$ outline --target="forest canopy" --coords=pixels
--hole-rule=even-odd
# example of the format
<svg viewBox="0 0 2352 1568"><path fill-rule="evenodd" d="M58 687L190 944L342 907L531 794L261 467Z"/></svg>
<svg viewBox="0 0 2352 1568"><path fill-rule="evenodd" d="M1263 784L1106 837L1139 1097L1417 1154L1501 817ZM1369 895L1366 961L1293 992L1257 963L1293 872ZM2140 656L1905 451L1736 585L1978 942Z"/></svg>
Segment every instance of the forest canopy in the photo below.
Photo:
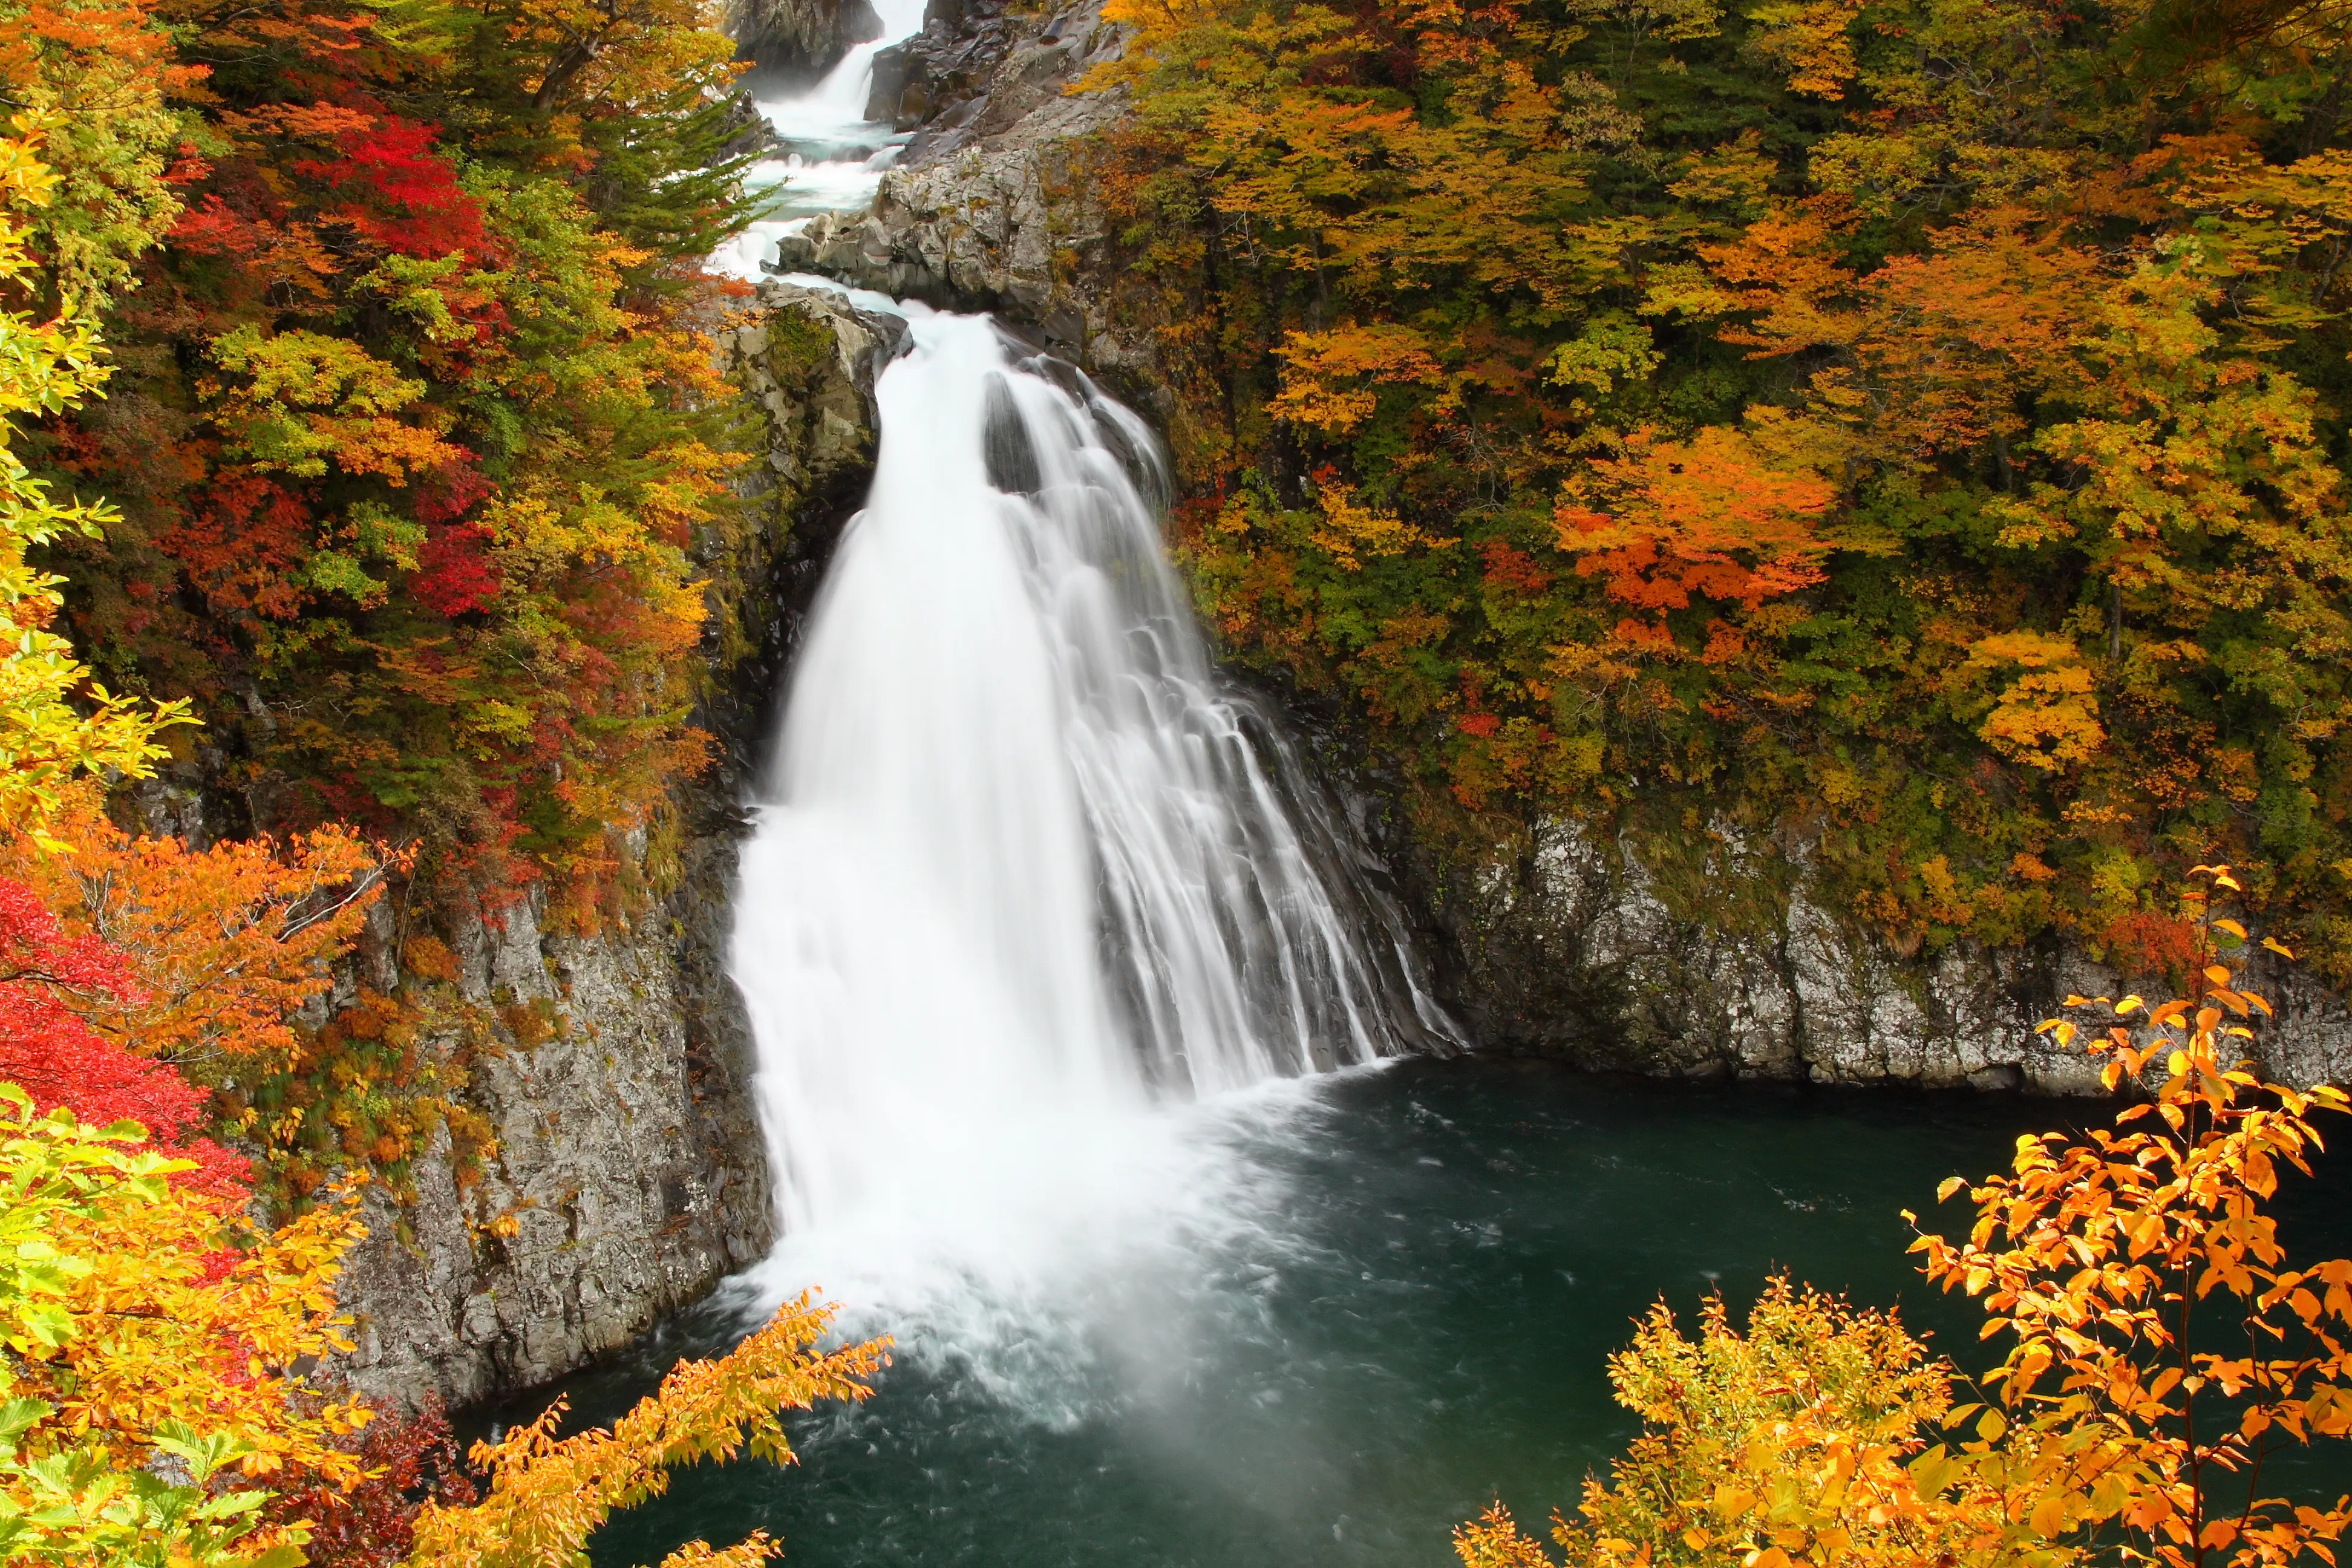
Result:
<svg viewBox="0 0 2352 1568"><path fill-rule="evenodd" d="M225 834L292 831L333 819L421 848L436 887L491 904L546 878L559 910L587 921L635 871L671 778L699 762L688 660L706 610L688 551L732 505L733 419L701 329L719 304L699 260L744 216L730 125L733 46L693 0L465 5L271 0L257 6L103 0L16 9L0 20L0 65L57 186L29 226L28 302L88 322L112 359L110 394L47 422L29 456L64 495L110 509L104 530L58 534L46 558L62 576L78 652L115 689L186 703L204 727L163 737L203 762Z"/></svg>
<svg viewBox="0 0 2352 1568"><path fill-rule="evenodd" d="M1417 0L1350 5L1113 0L1135 41L1087 85L1130 92L1137 111L1100 153L1129 269L1120 308L1153 335L1173 390L1173 437L1190 494L1175 531L1205 613L1235 655L1367 714L1381 752L1417 784L1422 830L1506 840L1534 813L1575 816L1635 842L1702 839L1721 855L1775 841L1900 954L2058 934L2128 971L2178 971L2190 949L2178 899L2188 867L2231 860L2257 908L2330 984L2350 982L2352 546L2343 480L2348 350L2342 263L2352 203L2344 121L2351 9L2336 4L2012 4L2003 0Z"/></svg>

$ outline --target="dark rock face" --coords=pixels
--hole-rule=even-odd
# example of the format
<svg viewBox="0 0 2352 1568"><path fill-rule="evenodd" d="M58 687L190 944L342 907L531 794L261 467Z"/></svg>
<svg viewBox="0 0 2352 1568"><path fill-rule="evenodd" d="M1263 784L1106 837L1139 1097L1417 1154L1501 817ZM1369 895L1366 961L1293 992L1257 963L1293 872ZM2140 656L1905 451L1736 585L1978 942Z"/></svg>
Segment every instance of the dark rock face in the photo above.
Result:
<svg viewBox="0 0 2352 1568"><path fill-rule="evenodd" d="M749 93L739 89L728 101L728 128L730 134L717 153L721 160L729 160L746 155L768 155L782 151L782 143Z"/></svg>
<svg viewBox="0 0 2352 1568"><path fill-rule="evenodd" d="M815 79L837 63L849 47L881 36L881 24L869 0L729 0L724 30L736 41L739 58L784 77Z"/></svg>
<svg viewBox="0 0 2352 1568"><path fill-rule="evenodd" d="M1505 856L1449 859L1423 845L1410 847L1409 897L1436 931L1443 997L1479 1047L1666 1076L1792 1079L1846 1084L1891 1081L2058 1093L2100 1093L2095 1061L2034 1031L2070 994L2121 996L2136 983L2056 942L2000 950L1968 943L1903 958L1864 925L1812 895L1804 844L1713 832L1704 852L1646 865L1629 841L1611 841L1571 821L1540 818ZM2260 1060L2273 1078L2293 1084L2352 1080L2352 1009L2326 988L2256 952L2247 983L2278 1005L2277 1020L2257 1034Z"/></svg>
<svg viewBox="0 0 2352 1568"><path fill-rule="evenodd" d="M835 540L871 471L874 376L904 342L904 321L855 310L834 293L768 284L756 319L719 336L720 361L761 414L767 457L750 484L757 519L747 531L697 541L698 563L713 580L709 663L719 671L698 719L723 742L714 774L678 785L676 805L685 826L675 888L649 910L590 938L544 933L534 901L445 933L462 968L436 1003L427 1050L469 1053L468 1106L488 1121L499 1151L477 1180L461 1188L445 1141L419 1163L413 1205L371 1195L368 1236L347 1267L341 1299L355 1320L348 1374L366 1393L407 1405L434 1391L454 1405L549 1380L620 1345L766 1253L774 1237L766 1151L749 1091L754 1048L740 999L725 972L735 861L782 669ZM369 984L388 991L399 983L386 921L360 955Z"/></svg>
<svg viewBox="0 0 2352 1568"><path fill-rule="evenodd" d="M993 96L997 68L1015 48L1043 36L1032 17L1012 16L1004 0L930 0L921 33L877 54L874 79L866 114L869 121L892 122L898 132L918 131L935 120L951 120L968 104L976 111L982 100Z"/></svg>

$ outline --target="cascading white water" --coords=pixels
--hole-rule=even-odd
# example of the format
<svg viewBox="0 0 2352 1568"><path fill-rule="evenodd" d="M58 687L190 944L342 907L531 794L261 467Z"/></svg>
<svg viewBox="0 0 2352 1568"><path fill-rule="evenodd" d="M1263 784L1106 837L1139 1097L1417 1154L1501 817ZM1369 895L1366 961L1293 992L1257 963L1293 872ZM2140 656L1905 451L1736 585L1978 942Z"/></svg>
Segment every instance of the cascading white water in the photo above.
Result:
<svg viewBox="0 0 2352 1568"><path fill-rule="evenodd" d="M891 1327L904 1335L909 1289L937 1316L940 1277L994 1276L978 1308L1003 1327L1008 1296L1051 1294L1038 1273L1152 1227L1137 1217L1200 1228L1250 1222L1212 1190L1234 1179L1159 1102L1192 1100L1384 1055L1441 1020L1419 994L1389 907L1360 882L1348 839L1277 736L1213 671L1160 545L1155 499L1166 487L1154 444L1140 422L1066 367L1024 357L992 323L908 307L913 347L879 378L880 446L868 503L841 541L793 675L770 791L741 862L731 965L757 1035L757 1087L785 1239L761 1285L767 1298L819 1279L866 1308L896 1291Z"/></svg>
<svg viewBox="0 0 2352 1568"><path fill-rule="evenodd" d="M749 280L759 280L779 238L803 226L815 212L858 210L869 205L907 137L896 133L891 123L866 120L877 54L919 31L926 13L922 0L881 0L875 7L881 32L870 42L856 45L817 83L793 92L755 100L782 147L782 155L755 163L747 173L746 187L763 195L762 215L709 260L716 270Z"/></svg>

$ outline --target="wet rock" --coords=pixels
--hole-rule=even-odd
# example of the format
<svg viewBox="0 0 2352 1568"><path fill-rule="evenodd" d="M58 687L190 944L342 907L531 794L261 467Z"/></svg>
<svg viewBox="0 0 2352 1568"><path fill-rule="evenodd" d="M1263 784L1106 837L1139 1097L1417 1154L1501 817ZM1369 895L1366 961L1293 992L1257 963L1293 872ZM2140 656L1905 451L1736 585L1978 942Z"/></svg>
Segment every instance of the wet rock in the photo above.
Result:
<svg viewBox="0 0 2352 1568"><path fill-rule="evenodd" d="M873 380L907 342L904 320L860 310L835 290L766 283L752 319L718 336L719 362L760 416L766 459L750 481L751 525L696 540L696 562L713 584L707 658L716 676L697 721L723 742L718 769L677 787L675 808L685 827L673 889L654 905L591 936L550 932L534 900L441 932L458 962L454 983L430 990L425 1053L467 1065L463 1104L496 1138L497 1155L462 1180L446 1131L416 1163L413 1203L370 1192L367 1236L346 1268L341 1300L355 1320L347 1372L359 1388L408 1405L432 1391L457 1405L549 1380L618 1346L764 1254L773 1238L766 1152L749 1090L754 1047L741 1000L725 973L737 853L782 666L839 529L864 488L874 447ZM364 935L356 962L379 990L402 984L387 930ZM154 790L143 809L160 819L187 813L176 796Z"/></svg>
<svg viewBox="0 0 2352 1568"><path fill-rule="evenodd" d="M737 43L739 58L790 79L814 79L838 62L850 47L881 37L882 25L869 0L730 0L724 21L725 31Z"/></svg>
<svg viewBox="0 0 2352 1568"><path fill-rule="evenodd" d="M1451 862L1423 846L1407 850L1415 866L1405 885L1436 937L1443 997L1478 1047L1547 1055L1585 1065L1691 1078L1714 1073L1836 1084L1889 1082L2069 1094L2101 1092L2095 1060L2033 1031L2070 994L2123 995L2127 979L2056 943L2002 949L1965 942L1902 957L1876 933L1813 897L1804 845L1717 829L1692 837L1706 848L1663 868L1645 864L1631 841L1607 839L1571 821L1541 819L1511 855ZM2253 952L2246 982L2274 1003L2279 1016L2259 1039L2262 1065L2274 1079L2296 1084L2352 1079L2352 1009L2306 975Z"/></svg>
<svg viewBox="0 0 2352 1568"><path fill-rule="evenodd" d="M1094 202L1086 166L1087 138L1125 111L1119 93L1072 95L1067 89L1095 65L1116 57L1123 36L1089 3L1048 15L1013 11L1000 0L934 0L920 35L878 55L867 114L914 133L867 213L821 216L782 245L772 271L821 273L860 287L949 309L997 311L1018 322L1042 325L1050 346L1096 370L1139 372L1150 363L1149 345L1121 334L1103 280L1114 264L1107 220Z"/></svg>
<svg viewBox="0 0 2352 1568"><path fill-rule="evenodd" d="M725 161L745 156L768 156L781 153L785 146L748 92L738 90L728 100L728 137L718 152L719 159Z"/></svg>

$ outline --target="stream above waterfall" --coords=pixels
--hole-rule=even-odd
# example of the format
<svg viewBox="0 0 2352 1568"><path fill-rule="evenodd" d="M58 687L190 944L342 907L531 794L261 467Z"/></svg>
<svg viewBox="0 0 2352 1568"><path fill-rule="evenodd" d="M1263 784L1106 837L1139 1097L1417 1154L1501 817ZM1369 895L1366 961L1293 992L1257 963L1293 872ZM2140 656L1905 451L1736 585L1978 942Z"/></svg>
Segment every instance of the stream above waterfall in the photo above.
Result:
<svg viewBox="0 0 2352 1568"><path fill-rule="evenodd" d="M1973 1308L1938 1297L1909 1270L1901 1208L1935 1213L1937 1180L2003 1166L2015 1134L2104 1114L2094 1103L1755 1086L1706 1089L1603 1080L1538 1065L1469 1059L1336 1075L1273 1100L1245 1098L1199 1129L1257 1201L1224 1221L1150 1232L1149 1215L1129 1215L1131 1248L1114 1238L1032 1299L999 1303L1016 1318L970 1352L952 1342L985 1314L970 1300L856 1326L897 1332L906 1348L865 1407L795 1418L796 1468L748 1464L681 1470L669 1498L617 1519L593 1544L599 1568L646 1563L697 1535L725 1543L758 1527L780 1536L795 1568L1444 1568L1448 1529L1499 1492L1526 1520L1573 1502L1580 1478L1623 1447L1633 1420L1608 1398L1604 1360L1654 1299L1688 1317L1710 1289L1745 1303L1776 1266L1870 1303L1900 1303L1907 1321L1966 1361L1978 1357ZM709 1312L667 1327L625 1362L567 1384L582 1418L609 1420L680 1353L708 1353L737 1331ZM2352 1163L2338 1159L2319 1183L2290 1182L2283 1209L2292 1228L2340 1247Z"/></svg>

